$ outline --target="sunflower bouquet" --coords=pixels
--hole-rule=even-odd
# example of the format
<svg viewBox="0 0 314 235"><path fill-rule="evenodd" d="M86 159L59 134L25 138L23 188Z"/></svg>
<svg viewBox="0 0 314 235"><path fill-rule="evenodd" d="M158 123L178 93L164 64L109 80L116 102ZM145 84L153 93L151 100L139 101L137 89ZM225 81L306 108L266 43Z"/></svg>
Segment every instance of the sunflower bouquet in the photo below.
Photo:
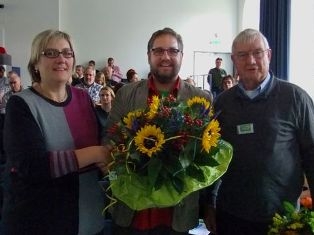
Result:
<svg viewBox="0 0 314 235"><path fill-rule="evenodd" d="M154 96L149 101L148 108L131 111L119 122L109 129L108 133L111 137L113 147L112 156L113 160L109 165L109 173L110 187L113 197L123 202L135 211L153 207L167 207L175 205L191 193L210 185L225 173L231 160L232 154L232 146L220 138L220 129L218 121L214 118L212 105L208 100L202 97L193 97L184 102L178 102L172 95L165 98Z"/></svg>

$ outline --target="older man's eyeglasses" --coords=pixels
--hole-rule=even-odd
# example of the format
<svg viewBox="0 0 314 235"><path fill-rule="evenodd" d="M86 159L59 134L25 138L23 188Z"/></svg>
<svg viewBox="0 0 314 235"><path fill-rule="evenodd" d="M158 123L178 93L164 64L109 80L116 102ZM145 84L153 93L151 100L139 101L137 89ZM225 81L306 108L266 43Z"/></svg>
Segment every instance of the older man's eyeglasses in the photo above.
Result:
<svg viewBox="0 0 314 235"><path fill-rule="evenodd" d="M269 50L270 49L267 49L263 50L258 50L251 52L240 52L236 54L236 56L238 59L243 61L247 59L252 55L255 59L262 59L264 55L265 52Z"/></svg>
<svg viewBox="0 0 314 235"><path fill-rule="evenodd" d="M168 55L168 56L172 57L176 57L181 51L180 49L174 48L166 48L168 49L164 48L158 47L157 48L153 48L151 49L152 53L156 56L163 56L166 51Z"/></svg>
<svg viewBox="0 0 314 235"><path fill-rule="evenodd" d="M45 49L45 50L41 52L41 54L49 58L56 58L61 54L62 54L64 58L70 58L74 57L74 51L70 49L64 49L61 51L60 51L56 49L48 48L50 49Z"/></svg>

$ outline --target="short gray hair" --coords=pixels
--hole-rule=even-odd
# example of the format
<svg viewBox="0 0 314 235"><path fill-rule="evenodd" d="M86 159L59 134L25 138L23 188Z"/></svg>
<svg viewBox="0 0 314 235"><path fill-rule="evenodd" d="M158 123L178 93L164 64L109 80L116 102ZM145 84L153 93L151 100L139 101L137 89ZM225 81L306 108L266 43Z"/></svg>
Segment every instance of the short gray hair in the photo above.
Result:
<svg viewBox="0 0 314 235"><path fill-rule="evenodd" d="M232 46L232 53L234 53L236 46L239 43L244 43L251 42L257 39L262 39L263 43L264 43L265 49L269 49L269 44L267 39L266 38L260 31L253 29L252 29L249 28L242 31L237 35L233 41Z"/></svg>

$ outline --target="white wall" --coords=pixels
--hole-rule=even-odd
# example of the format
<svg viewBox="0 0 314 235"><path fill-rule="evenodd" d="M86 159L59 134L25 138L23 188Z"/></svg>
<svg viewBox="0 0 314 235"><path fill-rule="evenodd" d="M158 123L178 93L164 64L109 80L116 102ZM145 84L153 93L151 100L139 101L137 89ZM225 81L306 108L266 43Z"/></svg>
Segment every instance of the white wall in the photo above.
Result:
<svg viewBox="0 0 314 235"><path fill-rule="evenodd" d="M29 75L27 70L27 66L30 54L30 49L33 38L38 32L48 28L59 28L59 5L58 0L6 0L4 3L5 7L0 10L0 29L3 28L3 35L4 39L1 45L1 39L0 41L0 45L6 48L8 54L12 55L12 66L21 67L21 74L24 86L31 84Z"/></svg>
<svg viewBox="0 0 314 235"><path fill-rule="evenodd" d="M0 10L0 24L5 30L5 45L8 53L12 55L13 66L21 67L23 85L30 85L30 79L27 69L31 42L35 35L44 29L53 28L59 28L70 33L73 38L78 62L84 64L91 59L95 59L98 68L103 66L107 58L113 56L125 75L127 69L133 67L138 71L141 77L145 77L149 70L146 53L147 42L153 32L167 26L173 28L182 35L185 48L182 68L180 75L184 78L189 75L193 74L193 51L200 50L226 52L230 51L231 42L237 31L238 1L232 0L161 0L157 1L152 0L24 0L5 0L5 8ZM217 45L211 45L210 42L216 33L221 43Z"/></svg>
<svg viewBox="0 0 314 235"><path fill-rule="evenodd" d="M314 19L314 0L303 0L301 5L299 1L293 0L291 7L292 12L291 21L291 39L290 46L291 44L290 67L290 73L289 71L290 82L294 83L300 86L308 92L310 96L314 99L314 33L314 29L313 25Z"/></svg>
<svg viewBox="0 0 314 235"><path fill-rule="evenodd" d="M147 43L152 33L157 30L166 27L171 27L182 35L185 48L181 76L185 77L193 73L193 51L198 50L209 50L230 51L232 37L235 33L236 5L236 1L232 0L222 0L218 1L202 0L195 1L193 0L163 0L159 1L151 0L134 0L130 1L122 0L79 0L68 0L66 1L60 1L60 17L61 15L60 25L61 29L69 32L74 38L77 49L78 63L86 63L89 59L94 59L98 68L102 68L106 62L107 58L112 56L125 74L129 68L135 68L139 73L141 77L145 77L149 70L146 53ZM216 32L220 36L221 42L218 48L210 48L210 40Z"/></svg>

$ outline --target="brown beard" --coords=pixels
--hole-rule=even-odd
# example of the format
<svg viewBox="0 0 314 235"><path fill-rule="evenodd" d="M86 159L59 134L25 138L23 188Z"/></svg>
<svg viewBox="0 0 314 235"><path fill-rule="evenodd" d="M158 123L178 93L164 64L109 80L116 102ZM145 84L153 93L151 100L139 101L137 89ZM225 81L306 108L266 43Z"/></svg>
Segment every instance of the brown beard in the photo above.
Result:
<svg viewBox="0 0 314 235"><path fill-rule="evenodd" d="M177 78L178 74L180 68L175 68L171 73L166 75L162 74L159 73L157 69L153 69L151 66L151 72L154 77L159 83L164 84L169 84L173 82L173 80Z"/></svg>

